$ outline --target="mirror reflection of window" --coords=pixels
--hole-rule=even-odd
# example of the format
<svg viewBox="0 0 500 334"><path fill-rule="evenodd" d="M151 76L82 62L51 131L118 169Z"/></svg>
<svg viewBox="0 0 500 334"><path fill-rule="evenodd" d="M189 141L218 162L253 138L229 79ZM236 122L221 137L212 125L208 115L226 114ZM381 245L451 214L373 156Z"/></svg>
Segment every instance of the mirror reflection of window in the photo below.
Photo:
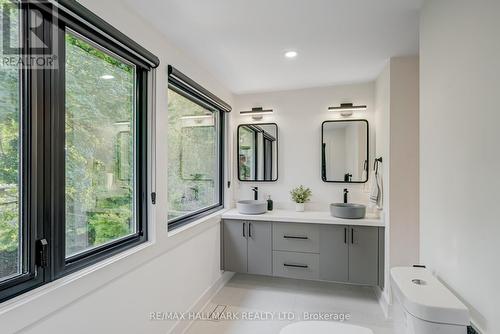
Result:
<svg viewBox="0 0 500 334"><path fill-rule="evenodd" d="M240 181L276 181L278 176L277 173L277 161L278 129L276 124L245 124L238 127L238 175Z"/></svg>
<svg viewBox="0 0 500 334"><path fill-rule="evenodd" d="M263 144L264 153L263 153L265 158L264 161L265 161L264 170L264 179L269 180L271 180L273 175L273 162L272 164L273 158L273 142L272 140L268 138L264 138L264 146Z"/></svg>
<svg viewBox="0 0 500 334"><path fill-rule="evenodd" d="M239 134L239 141L240 149L239 153L240 179L243 180L251 180L255 179L255 174L256 168L255 164L256 158L256 142L257 138L256 133L253 129L247 126L241 126Z"/></svg>
<svg viewBox="0 0 500 334"><path fill-rule="evenodd" d="M322 177L323 181L328 182L360 183L368 181L368 122L365 120L352 120L350 121L328 121L323 123L322 150Z"/></svg>

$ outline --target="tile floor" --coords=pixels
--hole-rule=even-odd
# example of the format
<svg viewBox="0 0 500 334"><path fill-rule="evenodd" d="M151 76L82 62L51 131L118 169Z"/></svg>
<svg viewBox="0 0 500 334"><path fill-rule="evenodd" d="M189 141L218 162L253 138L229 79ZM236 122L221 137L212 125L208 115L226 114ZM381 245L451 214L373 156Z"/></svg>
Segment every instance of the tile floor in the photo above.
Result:
<svg viewBox="0 0 500 334"><path fill-rule="evenodd" d="M193 323L186 333L191 334L245 334L249 333L268 334L278 334L282 328L294 321L302 320L307 314L329 316L333 318L348 315L350 318L345 323L358 325L370 328L377 334L393 334L391 321L385 318L376 298L372 288L339 284L250 275L236 274L231 280L213 299L203 312L207 314L213 313L211 318L216 318L218 311L222 311L219 319L199 320ZM230 317L244 317L248 320L229 320ZM287 320L287 316L294 317ZM249 320L252 316L256 320Z"/></svg>

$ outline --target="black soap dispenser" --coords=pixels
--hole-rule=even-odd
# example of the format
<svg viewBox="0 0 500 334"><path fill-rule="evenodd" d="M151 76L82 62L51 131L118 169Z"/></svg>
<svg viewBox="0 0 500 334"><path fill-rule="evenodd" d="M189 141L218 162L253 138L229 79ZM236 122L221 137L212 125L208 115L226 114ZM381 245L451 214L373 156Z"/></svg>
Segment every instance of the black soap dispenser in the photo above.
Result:
<svg viewBox="0 0 500 334"><path fill-rule="evenodd" d="M267 209L268 211L272 211L273 209L273 200L272 200L270 195L268 196L267 205Z"/></svg>

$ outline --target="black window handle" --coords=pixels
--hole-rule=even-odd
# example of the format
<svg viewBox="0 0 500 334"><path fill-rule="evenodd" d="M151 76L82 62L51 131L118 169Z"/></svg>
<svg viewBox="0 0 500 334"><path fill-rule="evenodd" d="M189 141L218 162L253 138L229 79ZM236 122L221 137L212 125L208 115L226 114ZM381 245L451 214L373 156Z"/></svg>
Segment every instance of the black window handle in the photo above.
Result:
<svg viewBox="0 0 500 334"><path fill-rule="evenodd" d="M298 239L305 240L310 239L306 236L292 236L284 235L283 238L288 239Z"/></svg>
<svg viewBox="0 0 500 334"><path fill-rule="evenodd" d="M243 223L242 228L243 226L243 232L242 230L243 237L246 237L245 232L246 223Z"/></svg>
<svg viewBox="0 0 500 334"><path fill-rule="evenodd" d="M306 269L310 267L307 265L291 264L284 263L283 266L288 267L299 268Z"/></svg>

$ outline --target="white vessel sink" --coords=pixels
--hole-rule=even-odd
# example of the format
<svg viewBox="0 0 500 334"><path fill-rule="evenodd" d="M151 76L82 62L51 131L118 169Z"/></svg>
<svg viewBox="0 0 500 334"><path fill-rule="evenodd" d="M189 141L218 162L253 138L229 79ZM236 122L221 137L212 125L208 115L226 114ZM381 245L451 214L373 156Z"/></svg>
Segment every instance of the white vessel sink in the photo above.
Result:
<svg viewBox="0 0 500 334"><path fill-rule="evenodd" d="M330 205L330 212L333 217L348 219L361 219L365 217L366 211L366 207L365 205L349 203L334 203Z"/></svg>
<svg viewBox="0 0 500 334"><path fill-rule="evenodd" d="M237 202L237 208L239 213L244 214L253 215L257 215L262 214L267 212L267 203L266 201L254 200L242 200Z"/></svg>

